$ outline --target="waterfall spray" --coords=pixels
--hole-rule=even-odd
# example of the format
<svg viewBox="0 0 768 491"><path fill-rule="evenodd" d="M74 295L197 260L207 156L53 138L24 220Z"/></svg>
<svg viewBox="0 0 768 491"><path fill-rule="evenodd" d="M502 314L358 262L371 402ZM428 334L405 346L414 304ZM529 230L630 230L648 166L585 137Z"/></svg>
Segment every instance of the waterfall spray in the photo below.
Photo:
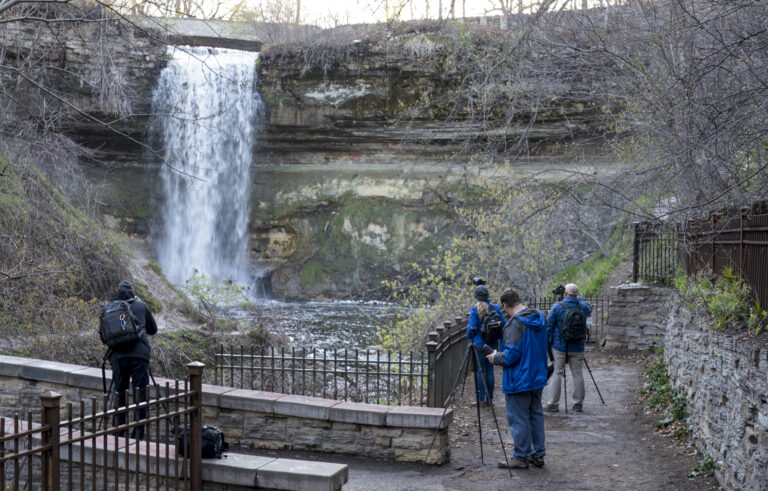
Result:
<svg viewBox="0 0 768 491"><path fill-rule="evenodd" d="M165 161L161 173L164 202L162 213L163 226L157 249L159 263L170 280L176 283L184 283L196 270L220 281L232 280L242 284L249 284L248 245L250 170L257 121L262 111L262 102L254 87L257 53L201 48L175 49L153 93L153 110L156 115L155 131L161 142Z"/></svg>

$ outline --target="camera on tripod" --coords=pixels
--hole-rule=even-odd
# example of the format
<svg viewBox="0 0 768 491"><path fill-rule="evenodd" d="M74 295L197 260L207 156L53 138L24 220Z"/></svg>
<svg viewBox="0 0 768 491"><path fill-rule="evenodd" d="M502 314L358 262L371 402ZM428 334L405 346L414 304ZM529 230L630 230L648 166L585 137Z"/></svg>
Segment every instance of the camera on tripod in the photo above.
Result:
<svg viewBox="0 0 768 491"><path fill-rule="evenodd" d="M473 285L478 286L482 285L486 285L486 283L484 279L478 276L476 276L470 279Z"/></svg>
<svg viewBox="0 0 768 491"><path fill-rule="evenodd" d="M563 300L565 291L565 287L562 285L558 285L552 290L552 294L557 298L560 300Z"/></svg>

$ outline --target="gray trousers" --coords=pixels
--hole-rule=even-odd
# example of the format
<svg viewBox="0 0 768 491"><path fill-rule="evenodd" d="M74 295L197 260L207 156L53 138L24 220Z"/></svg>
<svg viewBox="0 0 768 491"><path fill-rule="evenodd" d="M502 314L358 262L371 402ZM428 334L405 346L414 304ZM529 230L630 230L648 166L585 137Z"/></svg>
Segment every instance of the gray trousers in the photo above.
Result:
<svg viewBox="0 0 768 491"><path fill-rule="evenodd" d="M579 404L583 403L585 394L584 381L582 373L582 368L584 364L584 352L573 353L568 352L568 363L572 377L567 383L573 390L572 395L574 404ZM565 374L565 363L566 353L557 350L553 350L555 362L555 370L549 382L549 393L548 404L557 404L560 398L562 382L562 379Z"/></svg>

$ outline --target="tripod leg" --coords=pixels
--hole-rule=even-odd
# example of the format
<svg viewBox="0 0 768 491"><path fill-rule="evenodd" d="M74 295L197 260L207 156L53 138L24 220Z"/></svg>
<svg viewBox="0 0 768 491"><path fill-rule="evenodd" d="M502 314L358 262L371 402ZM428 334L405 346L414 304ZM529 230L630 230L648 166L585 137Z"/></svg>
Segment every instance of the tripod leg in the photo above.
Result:
<svg viewBox="0 0 768 491"><path fill-rule="evenodd" d="M499 440L505 460L510 477L512 477L511 469L509 466L509 459L507 455L500 428L493 404L491 402L490 406L492 414L493 419L496 427ZM486 377L484 371L481 371L481 376L486 392L488 398L490 398L490 388ZM479 408L478 410L478 425L480 426ZM481 445L481 459L482 457L482 443ZM474 356L477 356L476 352Z"/></svg>
<svg viewBox="0 0 768 491"><path fill-rule="evenodd" d="M593 375L591 370L587 362L586 358L584 358L584 362L587 369L598 393L598 394L603 405L605 405L605 402L600 392Z"/></svg>
<svg viewBox="0 0 768 491"><path fill-rule="evenodd" d="M475 376L475 389L478 430L480 444L481 462L484 463L484 456L482 434L482 427L480 415L479 386L478 385L477 376ZM477 348L473 343L472 348L471 362L474 363L478 373L482 378L487 390L487 385L485 382L485 378L479 359L477 352Z"/></svg>
<svg viewBox="0 0 768 491"><path fill-rule="evenodd" d="M566 350L566 354L564 363L563 368L563 373L564 395L564 399L565 411L566 415L568 413L567 394L567 389L566 374L568 366L568 359L567 348Z"/></svg>
<svg viewBox="0 0 768 491"><path fill-rule="evenodd" d="M469 360L473 345L468 342L465 353L455 380L450 393L444 404L444 409L434 434L425 459L422 465L422 472L423 470L423 466L428 462L428 458L435 443L436 439L445 417L448 408L455 395L461 376L462 369Z"/></svg>

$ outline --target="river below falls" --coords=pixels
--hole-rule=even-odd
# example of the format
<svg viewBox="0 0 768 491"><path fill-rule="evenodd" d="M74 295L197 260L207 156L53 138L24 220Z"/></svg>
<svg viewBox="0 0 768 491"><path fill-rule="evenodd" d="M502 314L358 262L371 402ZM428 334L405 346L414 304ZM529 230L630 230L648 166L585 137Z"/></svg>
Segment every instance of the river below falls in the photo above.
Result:
<svg viewBox="0 0 768 491"><path fill-rule="evenodd" d="M257 301L255 310L245 315L255 324L264 324L270 332L285 334L296 348L339 349L361 350L374 348L377 342L377 334L380 329L388 326L400 308L394 305L378 302L323 302L289 303L274 301Z"/></svg>

